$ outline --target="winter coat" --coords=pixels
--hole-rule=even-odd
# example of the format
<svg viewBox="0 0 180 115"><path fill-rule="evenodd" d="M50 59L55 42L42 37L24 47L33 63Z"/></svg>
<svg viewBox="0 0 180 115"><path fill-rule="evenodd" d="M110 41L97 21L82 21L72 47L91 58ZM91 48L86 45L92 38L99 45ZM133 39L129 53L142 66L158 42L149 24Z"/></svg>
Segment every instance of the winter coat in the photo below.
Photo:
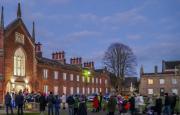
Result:
<svg viewBox="0 0 180 115"><path fill-rule="evenodd" d="M162 103L162 99L161 98L157 98L155 104L155 111L157 112L161 112L162 110L163 104Z"/></svg>
<svg viewBox="0 0 180 115"><path fill-rule="evenodd" d="M60 108L60 104L61 102L60 98L56 97L55 100L55 108Z"/></svg>
<svg viewBox="0 0 180 115"><path fill-rule="evenodd" d="M24 104L24 96L22 94L18 94L15 98L16 105L21 106Z"/></svg>
<svg viewBox="0 0 180 115"><path fill-rule="evenodd" d="M45 111L46 103L47 103L46 100L45 96L41 95L39 99L40 107L40 111Z"/></svg>
<svg viewBox="0 0 180 115"><path fill-rule="evenodd" d="M109 100L108 105L107 103L107 107L109 112L115 112L116 108L117 101L116 100L114 97L111 97Z"/></svg>
<svg viewBox="0 0 180 115"><path fill-rule="evenodd" d="M99 106L99 101L97 97L94 97L93 102L93 108L97 109Z"/></svg>
<svg viewBox="0 0 180 115"><path fill-rule="evenodd" d="M11 103L12 98L11 97L8 93L6 96L5 94L5 103L6 105L10 105Z"/></svg>
<svg viewBox="0 0 180 115"><path fill-rule="evenodd" d="M130 110L134 110L135 108L135 98L133 97L131 97L129 101L130 103Z"/></svg>
<svg viewBox="0 0 180 115"><path fill-rule="evenodd" d="M55 99L53 95L51 93L47 98L47 102L49 107L52 107L55 101Z"/></svg>
<svg viewBox="0 0 180 115"><path fill-rule="evenodd" d="M81 101L83 102L80 102L78 111L78 115L87 115L87 107L85 101Z"/></svg>

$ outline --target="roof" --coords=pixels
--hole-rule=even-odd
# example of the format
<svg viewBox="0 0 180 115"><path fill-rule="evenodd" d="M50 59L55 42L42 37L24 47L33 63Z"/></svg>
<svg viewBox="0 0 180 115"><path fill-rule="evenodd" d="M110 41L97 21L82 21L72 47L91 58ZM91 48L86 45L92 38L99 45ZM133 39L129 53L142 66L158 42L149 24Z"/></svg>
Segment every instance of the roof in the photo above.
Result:
<svg viewBox="0 0 180 115"><path fill-rule="evenodd" d="M175 69L176 66L180 66L180 60L176 60L178 61L166 61L164 62L165 68L166 69Z"/></svg>
<svg viewBox="0 0 180 115"><path fill-rule="evenodd" d="M56 66L57 68L57 66L63 69L65 69L78 71L82 70L80 69L82 68L76 65L68 64L63 64L55 60L50 59L43 57L37 57L37 60L39 64L44 64L52 66Z"/></svg>
<svg viewBox="0 0 180 115"><path fill-rule="evenodd" d="M138 80L137 77L125 77L124 81L123 86L128 87L129 87L131 86L131 82L133 86L137 84Z"/></svg>

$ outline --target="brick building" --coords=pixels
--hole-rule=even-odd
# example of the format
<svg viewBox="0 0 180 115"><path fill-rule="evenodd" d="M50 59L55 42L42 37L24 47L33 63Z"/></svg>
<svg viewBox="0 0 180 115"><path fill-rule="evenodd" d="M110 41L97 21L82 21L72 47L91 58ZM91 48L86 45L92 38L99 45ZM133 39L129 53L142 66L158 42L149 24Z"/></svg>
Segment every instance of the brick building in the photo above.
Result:
<svg viewBox="0 0 180 115"><path fill-rule="evenodd" d="M97 93L101 92L104 93L108 92L109 88L109 84L108 75L105 69L96 70L94 67L94 62L86 62L82 63L82 58L77 57L70 59L70 63L66 63L65 53L64 51L60 51L52 53L52 59L49 59L42 56L42 43L36 42L35 37L35 26L33 21L32 35L30 34L23 21L21 17L21 8L19 3L18 5L17 14L17 18L5 27L4 24L4 19L3 8L2 6L0 25L0 103L2 103L3 98L6 91L17 91L25 89L29 91L43 91L47 93L52 90L55 94L60 94L64 93L69 94L84 94ZM88 75L83 73L87 70Z"/></svg>
<svg viewBox="0 0 180 115"><path fill-rule="evenodd" d="M140 81L139 90L140 94L148 96L149 95L159 94L162 95L167 92L168 93L175 93L179 95L180 95L180 61L162 61L162 72L158 72L158 68L156 65L154 68L154 73L144 73L143 68L142 66L141 68L140 77Z"/></svg>

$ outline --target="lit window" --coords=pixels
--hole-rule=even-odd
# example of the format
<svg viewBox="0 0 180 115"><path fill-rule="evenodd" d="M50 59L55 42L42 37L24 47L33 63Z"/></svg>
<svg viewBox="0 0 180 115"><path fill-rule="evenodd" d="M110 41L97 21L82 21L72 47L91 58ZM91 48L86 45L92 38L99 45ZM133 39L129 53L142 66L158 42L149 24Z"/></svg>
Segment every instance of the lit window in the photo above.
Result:
<svg viewBox="0 0 180 115"><path fill-rule="evenodd" d="M63 86L63 93L66 94L66 88L67 87Z"/></svg>
<svg viewBox="0 0 180 115"><path fill-rule="evenodd" d="M70 80L73 81L73 74L70 74Z"/></svg>
<svg viewBox="0 0 180 115"><path fill-rule="evenodd" d="M94 78L92 78L92 83L94 83Z"/></svg>
<svg viewBox="0 0 180 115"><path fill-rule="evenodd" d="M172 79L172 84L177 84L177 80L176 79Z"/></svg>
<svg viewBox="0 0 180 115"><path fill-rule="evenodd" d="M96 84L98 84L98 78L96 78Z"/></svg>
<svg viewBox="0 0 180 115"><path fill-rule="evenodd" d="M87 91L87 93L90 94L90 88L88 86Z"/></svg>
<svg viewBox="0 0 180 115"><path fill-rule="evenodd" d="M102 89L100 87L99 91L102 92Z"/></svg>
<svg viewBox="0 0 180 115"><path fill-rule="evenodd" d="M172 93L176 93L174 94L178 95L178 90L176 89L172 89Z"/></svg>
<svg viewBox="0 0 180 115"><path fill-rule="evenodd" d="M100 78L100 83L101 85L102 81Z"/></svg>
<svg viewBox="0 0 180 115"><path fill-rule="evenodd" d="M82 78L82 82L85 82L85 79L83 75Z"/></svg>
<svg viewBox="0 0 180 115"><path fill-rule="evenodd" d="M98 88L96 88L96 92L98 95Z"/></svg>
<svg viewBox="0 0 180 115"><path fill-rule="evenodd" d="M79 87L77 87L77 94L79 94Z"/></svg>
<svg viewBox="0 0 180 115"><path fill-rule="evenodd" d="M14 75L19 76L25 76L25 55L22 49L20 48L19 48L15 51L14 58Z"/></svg>
<svg viewBox="0 0 180 115"><path fill-rule="evenodd" d="M165 82L165 80L164 79L160 79L160 84L164 84Z"/></svg>
<svg viewBox="0 0 180 115"><path fill-rule="evenodd" d="M72 96L73 92L73 87L71 87L70 89L70 93Z"/></svg>
<svg viewBox="0 0 180 115"><path fill-rule="evenodd" d="M85 88L83 86L82 91L82 93L85 94Z"/></svg>
<svg viewBox="0 0 180 115"><path fill-rule="evenodd" d="M90 83L90 77L87 77L87 82Z"/></svg>
<svg viewBox="0 0 180 115"><path fill-rule="evenodd" d="M105 84L107 85L107 80L105 80Z"/></svg>
<svg viewBox="0 0 180 115"><path fill-rule="evenodd" d="M94 88L92 88L92 93L94 93Z"/></svg>
<svg viewBox="0 0 180 115"><path fill-rule="evenodd" d="M58 71L54 71L54 79L58 79Z"/></svg>
<svg viewBox="0 0 180 115"><path fill-rule="evenodd" d="M63 73L63 80L66 80L66 73Z"/></svg>
<svg viewBox="0 0 180 115"><path fill-rule="evenodd" d="M153 94L153 89L148 89L148 94Z"/></svg>
<svg viewBox="0 0 180 115"><path fill-rule="evenodd" d="M77 75L77 81L79 81L79 75Z"/></svg>
<svg viewBox="0 0 180 115"><path fill-rule="evenodd" d="M44 93L47 94L48 94L48 85L44 85Z"/></svg>
<svg viewBox="0 0 180 115"><path fill-rule="evenodd" d="M108 93L108 88L106 88L106 93Z"/></svg>
<svg viewBox="0 0 180 115"><path fill-rule="evenodd" d="M153 84L153 79L148 79L148 84Z"/></svg>
<svg viewBox="0 0 180 115"><path fill-rule="evenodd" d="M57 95L58 93L58 86L54 86L54 94Z"/></svg>
<svg viewBox="0 0 180 115"><path fill-rule="evenodd" d="M48 70L47 69L43 69L43 78L47 79L48 77Z"/></svg>

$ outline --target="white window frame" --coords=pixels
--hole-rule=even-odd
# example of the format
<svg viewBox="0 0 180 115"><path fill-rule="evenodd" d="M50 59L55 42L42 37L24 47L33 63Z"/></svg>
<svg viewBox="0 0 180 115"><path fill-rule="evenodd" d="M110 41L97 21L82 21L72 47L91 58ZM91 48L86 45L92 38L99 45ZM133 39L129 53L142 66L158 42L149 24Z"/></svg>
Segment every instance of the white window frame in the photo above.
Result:
<svg viewBox="0 0 180 115"><path fill-rule="evenodd" d="M73 81L73 76L74 78L73 74L70 74L70 81Z"/></svg>
<svg viewBox="0 0 180 115"><path fill-rule="evenodd" d="M165 84L165 79L159 79L159 83L161 84Z"/></svg>
<svg viewBox="0 0 180 115"><path fill-rule="evenodd" d="M48 78L48 69L43 69L43 78L46 79Z"/></svg>
<svg viewBox="0 0 180 115"><path fill-rule="evenodd" d="M70 87L70 94L72 95L74 92L74 88L72 87Z"/></svg>
<svg viewBox="0 0 180 115"><path fill-rule="evenodd" d="M82 82L85 82L85 78L86 77L82 76Z"/></svg>
<svg viewBox="0 0 180 115"><path fill-rule="evenodd" d="M94 88L92 88L92 93L94 93Z"/></svg>
<svg viewBox="0 0 180 115"><path fill-rule="evenodd" d="M150 95L154 94L154 90L151 88L152 89L148 89L148 94Z"/></svg>
<svg viewBox="0 0 180 115"><path fill-rule="evenodd" d="M172 93L176 93L174 94L178 95L178 89L174 88L170 90L172 90Z"/></svg>
<svg viewBox="0 0 180 115"><path fill-rule="evenodd" d="M107 85L107 78L105 81L105 85Z"/></svg>
<svg viewBox="0 0 180 115"><path fill-rule="evenodd" d="M98 78L96 78L96 84L98 84Z"/></svg>
<svg viewBox="0 0 180 115"><path fill-rule="evenodd" d="M177 84L177 79L173 78L172 80L172 84Z"/></svg>
<svg viewBox="0 0 180 115"><path fill-rule="evenodd" d="M59 75L58 71L54 71L54 79L57 80L58 78L58 73Z"/></svg>
<svg viewBox="0 0 180 115"><path fill-rule="evenodd" d="M67 80L67 74L65 73L63 73L63 80Z"/></svg>
<svg viewBox="0 0 180 115"><path fill-rule="evenodd" d="M80 93L79 88L78 86L77 88L76 91L77 89L77 94L79 94Z"/></svg>
<svg viewBox="0 0 180 115"><path fill-rule="evenodd" d="M100 85L102 83L102 79L100 77Z"/></svg>
<svg viewBox="0 0 180 115"><path fill-rule="evenodd" d="M44 93L47 94L48 94L48 85L44 85Z"/></svg>

